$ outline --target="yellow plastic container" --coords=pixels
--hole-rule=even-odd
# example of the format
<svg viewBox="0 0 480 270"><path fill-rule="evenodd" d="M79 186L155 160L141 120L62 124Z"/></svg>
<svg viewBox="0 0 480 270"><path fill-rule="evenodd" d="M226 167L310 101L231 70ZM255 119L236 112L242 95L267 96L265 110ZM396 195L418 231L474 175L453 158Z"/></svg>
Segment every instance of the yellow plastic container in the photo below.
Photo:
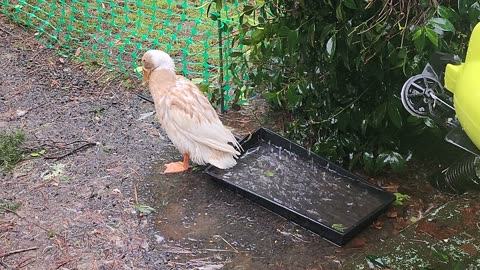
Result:
<svg viewBox="0 0 480 270"><path fill-rule="evenodd" d="M480 149L480 22L475 27L470 38L469 44L466 57L465 62L459 65L448 64L446 67L445 76L445 87L454 94L454 105L456 113L461 125L466 133L476 146Z"/></svg>

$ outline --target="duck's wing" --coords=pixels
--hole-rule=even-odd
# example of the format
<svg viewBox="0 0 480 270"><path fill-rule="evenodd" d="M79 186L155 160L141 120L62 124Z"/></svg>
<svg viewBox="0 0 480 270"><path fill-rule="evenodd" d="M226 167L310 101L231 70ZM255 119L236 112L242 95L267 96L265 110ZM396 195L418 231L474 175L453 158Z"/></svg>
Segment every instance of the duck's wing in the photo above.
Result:
<svg viewBox="0 0 480 270"><path fill-rule="evenodd" d="M204 94L189 80L181 76L177 76L177 80L175 86L169 89L164 105L169 109L164 111L165 120L163 124L175 129L178 132L195 143L202 144L210 148L224 152L230 153L236 155L240 153L232 145L240 149L241 148L234 136L228 129L224 127L212 106Z"/></svg>

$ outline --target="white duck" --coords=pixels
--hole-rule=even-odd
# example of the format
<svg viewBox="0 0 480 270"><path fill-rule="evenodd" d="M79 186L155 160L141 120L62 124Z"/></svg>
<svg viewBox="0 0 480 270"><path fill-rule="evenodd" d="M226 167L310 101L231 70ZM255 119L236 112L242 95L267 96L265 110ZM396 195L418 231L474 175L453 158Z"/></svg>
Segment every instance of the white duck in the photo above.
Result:
<svg viewBox="0 0 480 270"><path fill-rule="evenodd" d="M158 119L172 142L183 155L183 161L167 163L165 173L175 173L184 171L189 168L189 159L198 164L202 165L209 163L221 169L225 169L235 166L237 157L241 153L237 150L241 148L232 133L224 127L215 111L204 94L187 78L175 74L175 67L173 59L165 52L158 50L149 50L142 57L143 78L144 84L148 82L150 91L153 98Z"/></svg>

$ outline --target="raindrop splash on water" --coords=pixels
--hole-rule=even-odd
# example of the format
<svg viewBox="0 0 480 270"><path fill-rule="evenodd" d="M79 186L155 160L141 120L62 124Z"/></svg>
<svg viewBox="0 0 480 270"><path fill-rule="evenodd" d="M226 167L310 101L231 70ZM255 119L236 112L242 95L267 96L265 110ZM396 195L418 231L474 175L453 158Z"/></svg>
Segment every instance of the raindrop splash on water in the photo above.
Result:
<svg viewBox="0 0 480 270"><path fill-rule="evenodd" d="M295 212L314 220L321 220L325 225L342 224L347 228L354 225L360 220L383 203L381 199L373 195L362 185L358 185L356 181L340 174L331 168L328 162L325 167L315 163L310 150L307 159L269 142L260 140L255 146L247 150L245 154L238 160L238 164L230 170L211 169L216 176L232 184L283 206Z"/></svg>

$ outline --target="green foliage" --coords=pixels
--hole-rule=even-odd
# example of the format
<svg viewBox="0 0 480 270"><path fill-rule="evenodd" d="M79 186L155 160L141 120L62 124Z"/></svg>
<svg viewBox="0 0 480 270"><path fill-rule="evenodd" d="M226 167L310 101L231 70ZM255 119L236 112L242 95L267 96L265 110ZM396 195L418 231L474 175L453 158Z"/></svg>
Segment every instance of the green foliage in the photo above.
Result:
<svg viewBox="0 0 480 270"><path fill-rule="evenodd" d="M395 192L394 194L396 197L396 201L392 204L396 206L401 206L412 197L408 196L410 195L399 193L400 192Z"/></svg>
<svg viewBox="0 0 480 270"><path fill-rule="evenodd" d="M157 210L155 210L155 209L147 205L136 204L135 206L135 210L136 209L140 212L144 214L149 214Z"/></svg>
<svg viewBox="0 0 480 270"><path fill-rule="evenodd" d="M13 132L5 131L0 131L0 169L7 171L11 170L15 164L22 160L23 156L21 146L23 145L25 137L22 130L12 131Z"/></svg>
<svg viewBox="0 0 480 270"><path fill-rule="evenodd" d="M287 111L292 120L286 130L290 138L320 154L350 167L360 164L371 173L377 173L388 167L395 171L401 171L411 154L406 143L423 135L439 134L434 128L424 127L424 120L409 117L403 108L399 98L401 87L408 77L420 73L434 51L439 51L465 56L469 32L479 20L480 6L476 0L442 1L416 0L411 1L309 0L296 1L288 0L255 1L255 5L245 5L239 19L241 30L233 38L235 44L248 45L246 50L234 50L229 56L238 60L230 67L234 69L240 67L249 70L248 77L256 86L257 91L270 101L276 109Z"/></svg>
<svg viewBox="0 0 480 270"><path fill-rule="evenodd" d="M336 231L343 232L348 228L344 225L339 223L337 224L332 224L332 228L336 230Z"/></svg>
<svg viewBox="0 0 480 270"><path fill-rule="evenodd" d="M19 209L21 205L18 203L8 200L0 199L0 214L5 213L3 212L9 211L14 212Z"/></svg>

